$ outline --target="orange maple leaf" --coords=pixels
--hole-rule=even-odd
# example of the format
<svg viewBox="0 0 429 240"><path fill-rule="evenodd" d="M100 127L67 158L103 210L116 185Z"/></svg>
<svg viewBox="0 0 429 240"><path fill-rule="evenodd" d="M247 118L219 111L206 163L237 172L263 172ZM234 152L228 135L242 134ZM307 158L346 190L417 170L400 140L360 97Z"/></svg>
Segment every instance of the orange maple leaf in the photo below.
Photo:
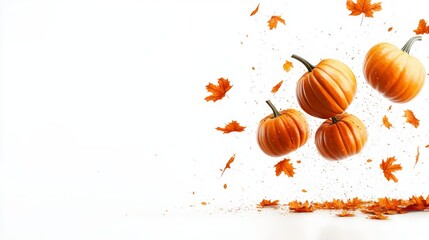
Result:
<svg viewBox="0 0 429 240"><path fill-rule="evenodd" d="M251 16L255 15L258 11L259 9L259 5L261 4L258 4L256 8L251 12L250 16Z"/></svg>
<svg viewBox="0 0 429 240"><path fill-rule="evenodd" d="M380 167L383 171L385 177L389 182L389 180L393 180L394 182L398 182L398 180L396 176L391 173L400 170L402 170L402 168L401 164L392 164L396 161L395 157L388 157L385 162L383 158L381 165L380 163Z"/></svg>
<svg viewBox="0 0 429 240"><path fill-rule="evenodd" d="M420 153L419 150L419 145L417 148L417 153L415 157L415 163L414 167L415 167L419 160Z"/></svg>
<svg viewBox="0 0 429 240"><path fill-rule="evenodd" d="M391 32L393 29L393 27L389 27L388 30L388 32Z"/></svg>
<svg viewBox="0 0 429 240"><path fill-rule="evenodd" d="M421 121L415 117L414 113L410 110L406 109L408 110L404 110L404 117L406 118L406 122L412 124L416 129L419 125L419 121Z"/></svg>
<svg viewBox="0 0 429 240"><path fill-rule="evenodd" d="M377 215L370 215L369 217L370 219L383 220L387 220L388 218L388 216L380 214L375 214Z"/></svg>
<svg viewBox="0 0 429 240"><path fill-rule="evenodd" d="M294 200L296 201L293 201L289 202L289 210L296 212L312 212L316 210L314 206L307 201L304 202L304 203Z"/></svg>
<svg viewBox="0 0 429 240"><path fill-rule="evenodd" d="M285 26L285 20L279 16L273 15L275 16L272 16L268 22L269 29L271 30L277 27L278 22L280 22L284 24Z"/></svg>
<svg viewBox="0 0 429 240"><path fill-rule="evenodd" d="M235 158L235 154L233 154L233 156L229 159L224 168L221 175L222 177L224 173L227 168L231 168L230 166L233 161L234 163Z"/></svg>
<svg viewBox="0 0 429 240"><path fill-rule="evenodd" d="M283 82L283 80L282 80L274 86L271 91L273 94L277 92L281 86Z"/></svg>
<svg viewBox="0 0 429 240"><path fill-rule="evenodd" d="M284 64L283 65L283 69L287 72L288 72L292 69L290 68L293 68L293 63L287 60L286 60Z"/></svg>
<svg viewBox="0 0 429 240"><path fill-rule="evenodd" d="M278 206L279 200L275 200L273 201L265 199L264 199L256 206L261 207L269 207Z"/></svg>
<svg viewBox="0 0 429 240"><path fill-rule="evenodd" d="M420 19L419 22L417 29L413 30L417 35L422 34L429 34L429 25L427 25L427 23L424 19Z"/></svg>
<svg viewBox="0 0 429 240"><path fill-rule="evenodd" d="M296 173L294 173L294 168L291 162L290 163L290 159L286 159L285 157L285 159L279 162L274 166L276 169L276 176L279 176L282 172L286 175L290 177L294 177L292 176Z"/></svg>
<svg viewBox="0 0 429 240"><path fill-rule="evenodd" d="M219 131L223 131L224 135L225 134L232 132L243 132L246 127L240 125L237 121L233 120L230 123L226 124L224 128L220 127L216 127L215 129Z"/></svg>
<svg viewBox="0 0 429 240"><path fill-rule="evenodd" d="M346 7L347 5L347 9L351 11L350 15L355 16L357 16L363 13L365 17L373 17L373 12L382 10L381 9L381 2L371 4L371 0L357 0L357 3L355 3L351 0L347 0Z"/></svg>
<svg viewBox="0 0 429 240"><path fill-rule="evenodd" d="M221 100L225 95L232 87L232 85L230 85L230 81L228 79L220 78L218 80L218 85L212 84L214 83L209 83L206 87L207 91L213 93L205 98L206 101L210 101L216 102L217 100Z"/></svg>
<svg viewBox="0 0 429 240"><path fill-rule="evenodd" d="M342 210L342 212L337 214L336 215L340 217L351 217L355 216L355 214L346 210Z"/></svg>
<svg viewBox="0 0 429 240"><path fill-rule="evenodd" d="M383 124L386 128L390 129L391 126L392 128L392 125L389 121L387 116L385 114L382 120L383 122Z"/></svg>

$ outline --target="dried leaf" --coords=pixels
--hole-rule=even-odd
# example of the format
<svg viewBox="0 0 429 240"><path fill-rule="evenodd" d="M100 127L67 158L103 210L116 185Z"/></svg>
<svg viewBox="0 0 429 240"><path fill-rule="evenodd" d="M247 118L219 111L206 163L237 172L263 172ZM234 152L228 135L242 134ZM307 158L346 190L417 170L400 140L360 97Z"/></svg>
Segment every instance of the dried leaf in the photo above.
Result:
<svg viewBox="0 0 429 240"><path fill-rule="evenodd" d="M336 215L340 217L352 217L356 215L352 212L350 212L346 210L342 210L342 212L337 214Z"/></svg>
<svg viewBox="0 0 429 240"><path fill-rule="evenodd" d="M283 82L283 80L282 80L274 86L271 91L274 95L277 91L278 91L281 86Z"/></svg>
<svg viewBox="0 0 429 240"><path fill-rule="evenodd" d="M391 126L392 128L392 125L389 121L387 116L385 114L382 120L383 122L383 124L386 128L390 129Z"/></svg>
<svg viewBox="0 0 429 240"><path fill-rule="evenodd" d="M429 148L429 144L425 146L425 148Z"/></svg>
<svg viewBox="0 0 429 240"><path fill-rule="evenodd" d="M383 171L385 177L389 182L389 180L393 180L394 182L398 182L398 180L394 174L393 176L393 172L400 170L402 170L402 168L401 164L392 164L396 161L395 157L388 157L385 163L384 159L383 158L381 165L380 163L380 167Z"/></svg>
<svg viewBox="0 0 429 240"><path fill-rule="evenodd" d="M269 207L278 206L279 200L275 200L273 201L265 199L264 199L256 206L261 207Z"/></svg>
<svg viewBox="0 0 429 240"><path fill-rule="evenodd" d="M388 218L388 216L380 214L375 214L377 215L370 215L369 217L370 219L383 220L387 220Z"/></svg>
<svg viewBox="0 0 429 240"><path fill-rule="evenodd" d="M390 105L387 110L390 111L392 109L392 105Z"/></svg>
<svg viewBox="0 0 429 240"><path fill-rule="evenodd" d="M259 5L261 4L258 4L256 8L251 12L250 16L251 16L255 15L258 11L259 9Z"/></svg>
<svg viewBox="0 0 429 240"><path fill-rule="evenodd" d="M296 163L299 164L301 163L301 160L297 160Z"/></svg>
<svg viewBox="0 0 429 240"><path fill-rule="evenodd" d="M286 60L284 64L283 65L283 69L287 72L289 72L293 67L293 63L287 60Z"/></svg>
<svg viewBox="0 0 429 240"><path fill-rule="evenodd" d="M203 201L202 203L201 201L201 205L207 205L207 203Z"/></svg>
<svg viewBox="0 0 429 240"><path fill-rule="evenodd" d="M227 189L227 185L226 182L223 186L224 189Z"/></svg>
<svg viewBox="0 0 429 240"><path fill-rule="evenodd" d="M226 169L231 168L230 166L232 162L233 163L235 159L235 154L233 154L233 156L229 159L224 168L221 175L222 177Z"/></svg>
<svg viewBox="0 0 429 240"><path fill-rule="evenodd" d="M304 193L307 193L307 190L305 189L300 190Z"/></svg>
<svg viewBox="0 0 429 240"><path fill-rule="evenodd" d="M389 27L388 30L388 32L391 32L393 28L394 27Z"/></svg>
<svg viewBox="0 0 429 240"><path fill-rule="evenodd" d="M220 78L218 80L218 85L212 84L214 83L209 83L206 87L206 89L207 91L213 93L205 98L206 101L210 101L216 102L217 100L221 100L225 95L232 87L228 79Z"/></svg>
<svg viewBox="0 0 429 240"><path fill-rule="evenodd" d="M406 109L408 110L404 110L404 117L406 118L406 122L412 124L416 129L419 125L419 121L421 121L415 117L414 113L410 110Z"/></svg>
<svg viewBox="0 0 429 240"><path fill-rule="evenodd" d="M230 123L226 124L224 128L220 127L216 127L216 130L221 131L225 134L233 132L243 132L246 127L240 125L237 121L233 120Z"/></svg>
<svg viewBox="0 0 429 240"><path fill-rule="evenodd" d="M312 212L316 210L314 206L308 203L310 202L306 201L304 203L297 201L292 201L288 203L289 207L289 210L296 212Z"/></svg>
<svg viewBox="0 0 429 240"><path fill-rule="evenodd" d="M285 26L285 20L280 17L282 16L272 16L268 22L269 29L271 30L276 28L278 23L279 22L283 23Z"/></svg>
<svg viewBox="0 0 429 240"><path fill-rule="evenodd" d="M372 159L368 159L367 162L368 163L372 162Z"/></svg>
<svg viewBox="0 0 429 240"><path fill-rule="evenodd" d="M351 11L350 15L355 16L357 16L363 13L365 17L373 17L373 13L376 11L380 11L382 9L381 6L381 2L371 4L371 0L357 0L357 3L355 3L351 0L347 0L347 4L346 2L347 9Z"/></svg>
<svg viewBox="0 0 429 240"><path fill-rule="evenodd" d="M424 19L420 19L419 22L417 29L413 30L417 35L422 34L429 34L429 25L427 25L427 23Z"/></svg>
<svg viewBox="0 0 429 240"><path fill-rule="evenodd" d="M294 173L294 169L295 169L290 161L290 159L286 159L285 157L285 159L279 162L274 166L276 169L276 176L279 176L282 172L286 175L290 177L294 177L292 176L296 173Z"/></svg>
<svg viewBox="0 0 429 240"><path fill-rule="evenodd" d="M420 153L419 150L419 145L417 148L417 153L415 157L415 163L414 167L415 167L419 160Z"/></svg>

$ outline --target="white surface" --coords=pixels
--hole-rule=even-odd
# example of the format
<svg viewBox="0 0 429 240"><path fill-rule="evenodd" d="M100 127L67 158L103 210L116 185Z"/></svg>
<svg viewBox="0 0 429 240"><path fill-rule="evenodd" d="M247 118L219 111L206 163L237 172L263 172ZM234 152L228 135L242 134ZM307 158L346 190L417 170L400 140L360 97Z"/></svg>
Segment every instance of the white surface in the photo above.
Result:
<svg viewBox="0 0 429 240"><path fill-rule="evenodd" d="M264 198L278 199L283 203L293 200L313 200L358 197L369 199L385 196L406 198L414 195L429 194L427 151L424 147L428 143L428 84L413 102L387 109L391 104L366 85L361 73L361 63L367 49L378 42L388 41L401 47L412 34L420 18L427 18L427 1L408 1L406 5L383 1L382 10L359 26L361 18L349 16L344 1L263 1L258 14L253 17L248 16L258 1L193 1L82 0L78 1L20 0L3 0L1 4L1 142L0 239L16 239L228 239L346 239L377 239L387 236L391 239L406 239L410 236L424 236L429 215L422 213L393 216L390 221L372 221L361 215L350 219L336 218L333 213L291 214L284 211L257 211L254 206ZM270 112L264 101L269 97L278 108L299 107L293 95L295 82L306 69L295 61L291 72L285 73L281 67L293 52L315 64L323 58L337 58L348 64L356 74L359 86L356 98L349 109L367 124L370 135L367 147L360 155L341 162L329 162L320 158L310 140L301 150L287 156L294 160L302 159L294 178L276 177L272 166L282 158L269 158L262 154L255 142L255 131L258 121ZM225 76L234 85L226 98L216 103L205 103L205 85ZM405 170L396 174L400 180L397 184L385 180L378 166L382 159L396 155ZM232 120L236 120L248 127L245 132L224 135L213 129ZM422 42L417 42L411 53L421 59L428 70L429 40L425 34ZM409 107L422 121L418 130L405 123L401 113ZM272 14L282 15L287 23L269 32L266 22ZM219 170L234 152L237 159L221 179ZM381 117L388 114L395 129L389 130L381 126ZM279 80L286 80L279 92L273 96L269 91ZM416 147L420 145L420 163L413 169ZM321 120L308 117L314 133ZM201 201L209 202L208 206L200 206ZM365 163L368 158L375 160L370 164ZM221 188L226 182L229 189Z"/></svg>

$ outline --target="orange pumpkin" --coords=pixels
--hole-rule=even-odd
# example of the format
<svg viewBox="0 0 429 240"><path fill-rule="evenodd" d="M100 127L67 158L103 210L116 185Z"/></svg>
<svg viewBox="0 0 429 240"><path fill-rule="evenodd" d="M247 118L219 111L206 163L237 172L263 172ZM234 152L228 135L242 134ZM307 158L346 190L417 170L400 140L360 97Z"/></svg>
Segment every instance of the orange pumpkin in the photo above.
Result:
<svg viewBox="0 0 429 240"><path fill-rule="evenodd" d="M331 160L340 160L359 153L363 148L367 140L367 129L361 120L352 114L344 113L328 119L322 123L316 132L315 138L315 142L318 152L325 158Z"/></svg>
<svg viewBox="0 0 429 240"><path fill-rule="evenodd" d="M315 117L326 119L342 113L345 111L352 101L356 92L357 85L355 76L349 67L340 61L333 59L328 59L322 60L318 65L314 66L304 59L296 55L291 56L304 64L308 71L300 78L297 84L296 91L297 99L300 106L306 113Z"/></svg>
<svg viewBox="0 0 429 240"><path fill-rule="evenodd" d="M377 44L370 49L366 55L363 68L364 76L368 83L388 99L394 102L403 103L411 100L419 93L423 86L426 76L426 72L423 64L416 58L410 55L409 52L414 42L422 39L421 36L415 36L408 40L402 49L400 49L389 43L381 43Z"/></svg>
<svg viewBox="0 0 429 240"><path fill-rule="evenodd" d="M284 155L296 150L307 142L309 134L309 127L304 115L300 111L293 109L287 109L279 112L271 102L268 99L266 102L270 107L272 109L273 113L267 116L260 121L257 131L257 141L259 146L263 152L270 156L276 157Z"/></svg>

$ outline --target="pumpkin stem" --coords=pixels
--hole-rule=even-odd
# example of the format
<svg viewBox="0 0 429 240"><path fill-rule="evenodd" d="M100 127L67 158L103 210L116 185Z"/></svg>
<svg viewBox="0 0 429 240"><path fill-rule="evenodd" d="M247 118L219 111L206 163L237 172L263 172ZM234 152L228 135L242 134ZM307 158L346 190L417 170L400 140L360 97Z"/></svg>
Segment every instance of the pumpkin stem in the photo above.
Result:
<svg viewBox="0 0 429 240"><path fill-rule="evenodd" d="M410 38L402 48L401 50L409 54L409 52L411 48L415 41L421 41L422 39L422 37L420 36L415 36L411 38Z"/></svg>
<svg viewBox="0 0 429 240"><path fill-rule="evenodd" d="M331 120L332 120L332 124L336 124L339 120L335 117L332 117Z"/></svg>
<svg viewBox="0 0 429 240"><path fill-rule="evenodd" d="M299 61L304 64L308 71L309 72L311 72L315 67L306 60L303 58L294 54L291 57Z"/></svg>
<svg viewBox="0 0 429 240"><path fill-rule="evenodd" d="M266 102L272 110L273 112L273 116L274 114L273 118L279 117L281 115L275 107L270 101L271 100L267 100Z"/></svg>

